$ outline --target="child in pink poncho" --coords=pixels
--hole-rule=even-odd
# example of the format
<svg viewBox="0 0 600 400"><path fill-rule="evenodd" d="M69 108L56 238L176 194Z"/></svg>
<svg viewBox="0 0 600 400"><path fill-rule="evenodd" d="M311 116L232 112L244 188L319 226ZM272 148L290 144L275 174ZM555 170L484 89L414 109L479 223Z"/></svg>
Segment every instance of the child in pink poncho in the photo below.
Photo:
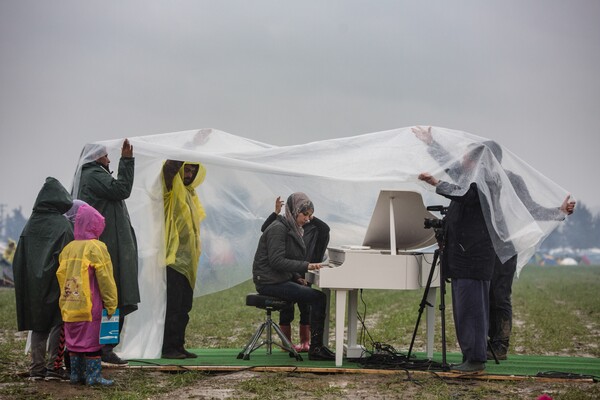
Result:
<svg viewBox="0 0 600 400"><path fill-rule="evenodd" d="M64 323L66 348L68 348L71 361L71 383L85 382L89 385L99 384L104 385L111 385L114 381L105 379L101 375L101 346L99 342L99 334L103 307L110 316L115 312L117 305L117 292L111 260L105 244L98 239L105 226L104 217L91 206L84 204L77 211L74 224L74 240L63 249L59 257L59 267L56 274L61 290L59 302Z"/></svg>

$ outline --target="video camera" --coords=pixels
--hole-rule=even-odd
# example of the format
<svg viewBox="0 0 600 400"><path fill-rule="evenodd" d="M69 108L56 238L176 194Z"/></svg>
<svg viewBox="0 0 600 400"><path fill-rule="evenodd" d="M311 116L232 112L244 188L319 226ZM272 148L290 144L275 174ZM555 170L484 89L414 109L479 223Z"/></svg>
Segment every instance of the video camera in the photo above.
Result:
<svg viewBox="0 0 600 400"><path fill-rule="evenodd" d="M439 229L443 228L444 224L444 218L440 219L436 218L435 219L431 218L424 218L424 229ZM433 211L440 212L441 216L445 216L448 210L448 208L441 205L436 205L434 206L428 206L427 209L429 211Z"/></svg>

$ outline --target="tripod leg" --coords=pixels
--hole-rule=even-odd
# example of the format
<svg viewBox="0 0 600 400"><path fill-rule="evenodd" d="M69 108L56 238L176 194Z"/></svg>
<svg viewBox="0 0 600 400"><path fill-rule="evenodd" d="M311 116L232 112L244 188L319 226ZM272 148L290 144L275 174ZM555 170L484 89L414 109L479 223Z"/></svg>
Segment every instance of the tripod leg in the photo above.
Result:
<svg viewBox="0 0 600 400"><path fill-rule="evenodd" d="M432 262L430 271L420 305L417 319L413 333L409 349L407 356L407 359L410 359L416 336L422 315L424 309L426 305L434 306L427 302L427 299L434 273L435 268L438 258L439 253L439 249L436 249L434 253L434 257Z"/></svg>
<svg viewBox="0 0 600 400"><path fill-rule="evenodd" d="M247 344L243 351L238 354L237 358L239 359L250 360L249 355L255 350L262 346L264 342L259 345L257 343L261 336L267 324L266 322L263 322Z"/></svg>
<svg viewBox="0 0 600 400"><path fill-rule="evenodd" d="M490 350L490 351L492 354L495 361L495 364L500 364L500 363L494 350L491 344L491 342L492 341L488 340L488 347Z"/></svg>
<svg viewBox="0 0 600 400"><path fill-rule="evenodd" d="M441 273L440 276L440 295L441 295L439 308L441 316L441 327L442 349L442 370L447 371L450 369L447 360L446 332L445 309L445 299L446 291L445 278L443 275L443 270L444 269L440 268Z"/></svg>

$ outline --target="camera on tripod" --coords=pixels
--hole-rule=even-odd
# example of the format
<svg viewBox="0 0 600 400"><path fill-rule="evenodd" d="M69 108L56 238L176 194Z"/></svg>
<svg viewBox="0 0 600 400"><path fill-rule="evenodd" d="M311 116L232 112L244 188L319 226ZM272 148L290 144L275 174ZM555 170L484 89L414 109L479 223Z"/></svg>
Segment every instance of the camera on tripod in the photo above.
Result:
<svg viewBox="0 0 600 400"><path fill-rule="evenodd" d="M435 218L436 219L430 218L424 218L424 229L439 229L443 228L444 224L444 218L439 219ZM429 211L435 211L439 212L443 216L448 212L448 208L441 205L437 205L433 206L428 206L427 209Z"/></svg>

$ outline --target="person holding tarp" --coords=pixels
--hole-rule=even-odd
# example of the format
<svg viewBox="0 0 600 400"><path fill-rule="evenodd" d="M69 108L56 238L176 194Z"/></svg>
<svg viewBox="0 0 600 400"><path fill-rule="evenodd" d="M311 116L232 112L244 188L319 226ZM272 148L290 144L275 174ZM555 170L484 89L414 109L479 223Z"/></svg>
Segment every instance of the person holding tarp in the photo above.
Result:
<svg viewBox="0 0 600 400"><path fill-rule="evenodd" d="M452 156L442 145L433 139L431 128L414 127L412 132L427 145L429 154L437 161L456 184L451 184L439 180L428 174L422 174L418 178L436 186L436 192L452 200L446 218L445 230L447 242L443 264L448 277L452 278L454 312L457 335L465 358L464 363L454 367L457 371L476 372L485 368L485 359L493 358L486 343L488 333L491 340L505 340L505 346L500 346L495 342L501 358L505 359L512 316L510 299L512 280L517 267L517 257L519 249L534 248L537 243L530 238L538 236L540 231L527 230L538 226L534 222L538 220L557 221L564 219L564 215L573 212L574 204L568 195L560 208L545 208L533 201L523 179L518 175L503 169L500 163L502 158L500 145L492 141L474 142L469 144L462 162L450 163ZM479 289L475 291L478 297L472 297L473 292L460 289L474 276L488 286L490 290L483 290L488 296L479 298ZM479 204L477 211L466 211L469 198L474 196L473 187L476 187ZM471 237L478 229L485 233L485 241L477 244ZM483 217L477 227L468 223L476 214ZM529 236L518 236L514 232L528 232ZM485 358L481 355L483 342L486 346ZM485 336L481 335L482 326L487 330ZM486 251L491 243L492 252Z"/></svg>
<svg viewBox="0 0 600 400"><path fill-rule="evenodd" d="M74 224L74 240L63 249L59 258L60 264L56 274L60 287L60 298L59 302L65 330L65 340L69 353L71 363L70 382L74 384L81 383L106 386L112 385L113 381L102 378L101 352L102 346L99 342L102 309L105 308L109 317L115 313L117 302L117 288L114 280L111 260L106 245L98 239L105 228L105 218L96 210L85 203L77 208Z"/></svg>
<svg viewBox="0 0 600 400"><path fill-rule="evenodd" d="M48 176L35 201L33 211L20 236L13 260L17 323L19 331L31 330L31 363L29 375L31 380L48 379L58 379L65 380L69 378L63 366L64 343L61 339L62 333L62 323L59 306L60 290L56 275L59 264L59 254L66 245L73 240L73 229L70 223L63 215L73 204L71 196L59 181ZM50 354L46 361L47 348Z"/></svg>
<svg viewBox="0 0 600 400"><path fill-rule="evenodd" d="M109 169L110 160L105 146L94 144L84 156L79 183L77 197L96 209L106 219L106 226L100 238L102 242L106 244L112 260L114 277L118 290L119 330L122 329L126 316L138 309L140 298L138 279L138 260L137 239L131 223L125 200L131 195L134 179L134 170L135 160L133 156L133 147L126 138L122 146L117 179L113 178ZM114 351L114 347L118 344L105 344L102 349L102 361L110 364L125 365L128 361L122 360Z"/></svg>
<svg viewBox="0 0 600 400"><path fill-rule="evenodd" d="M476 168L486 149L483 144L471 144L460 162L453 163L445 172L457 183L444 182L428 173L421 173L417 178L435 187L437 193L451 200L444 221L445 242L441 260L444 278L450 278L454 321L457 337L463 356L463 362L457 365L451 365L451 370L460 373L478 373L484 371L487 358L487 338L489 315L489 291L496 255L493 242L487 227L485 214L490 208L489 202L497 202L500 190L499 181L496 171L484 169L476 180L474 175L479 172ZM438 155L434 153L442 147L431 138L431 128L415 127L413 131L417 137L427 144L434 158Z"/></svg>
<svg viewBox="0 0 600 400"><path fill-rule="evenodd" d="M496 256L494 271L490 285L489 344L487 355L488 360L493 360L495 355L498 360L506 360L509 347L509 342L512 329L512 303L511 299L512 287L517 265L517 254L504 263ZM545 207L534 201L522 177L514 172L505 170L512 187L536 221L561 221L574 212L576 202L571 200L571 195L567 196L560 207ZM502 148L495 141L486 141L482 143L489 148L498 162L502 163Z"/></svg>
<svg viewBox="0 0 600 400"><path fill-rule="evenodd" d="M196 358L197 355L185 349L185 333L189 320L189 316L193 303L193 292L195 285L199 261L201 253L200 224L206 215L203 207L196 193L196 188L205 180L206 170L202 163L168 160L164 163L162 171L164 204L166 257L167 301L162 350L162 358L175 359Z"/></svg>

